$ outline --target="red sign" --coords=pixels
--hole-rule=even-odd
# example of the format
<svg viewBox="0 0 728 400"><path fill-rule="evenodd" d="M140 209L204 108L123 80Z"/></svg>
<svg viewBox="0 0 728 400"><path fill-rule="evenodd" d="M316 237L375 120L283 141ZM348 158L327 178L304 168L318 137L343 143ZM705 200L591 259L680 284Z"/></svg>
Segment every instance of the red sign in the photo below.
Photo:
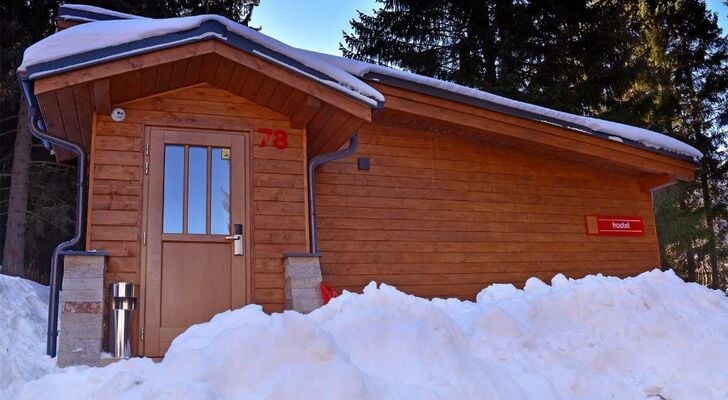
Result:
<svg viewBox="0 0 728 400"><path fill-rule="evenodd" d="M644 222L642 218L637 216L585 216L586 232L589 235L616 236L644 236Z"/></svg>

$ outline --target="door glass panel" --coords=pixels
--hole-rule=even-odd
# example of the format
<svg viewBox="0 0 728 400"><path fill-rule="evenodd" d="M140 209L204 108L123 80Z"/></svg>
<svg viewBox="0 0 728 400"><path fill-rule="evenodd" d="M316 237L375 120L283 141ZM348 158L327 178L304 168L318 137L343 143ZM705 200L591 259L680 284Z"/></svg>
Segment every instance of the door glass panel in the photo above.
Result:
<svg viewBox="0 0 728 400"><path fill-rule="evenodd" d="M183 185L184 171L184 147L177 145L165 145L164 176L164 187L163 194L164 198L163 213L163 233L182 233L183 225L183 193L184 189Z"/></svg>
<svg viewBox="0 0 728 400"><path fill-rule="evenodd" d="M188 207L187 212L188 222L187 233L192 234L206 234L207 202L207 147L189 147L188 174Z"/></svg>
<svg viewBox="0 0 728 400"><path fill-rule="evenodd" d="M211 156L212 160L211 183L211 234L230 234L230 206L229 202L230 188L230 150L226 148L212 148Z"/></svg>

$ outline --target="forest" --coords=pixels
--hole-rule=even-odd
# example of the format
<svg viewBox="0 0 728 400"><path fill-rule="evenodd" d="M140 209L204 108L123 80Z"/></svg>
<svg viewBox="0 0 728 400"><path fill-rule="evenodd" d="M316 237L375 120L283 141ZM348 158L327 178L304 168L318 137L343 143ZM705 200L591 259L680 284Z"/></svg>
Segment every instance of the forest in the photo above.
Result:
<svg viewBox="0 0 728 400"><path fill-rule="evenodd" d="M694 182L677 184L653 194L663 269L674 269L683 279L723 290L728 283L726 205L726 137L728 125L728 35L721 30L717 15L701 0L609 0L597 1L507 0L378 0L373 9L358 11L348 31L342 32L340 51L347 57L388 65L559 110L631 124L670 135L694 146L704 153ZM27 115L15 75L25 47L53 32L59 1L11 0L0 3L0 200L0 249L2 253L2 273L27 277L45 283L48 279L48 265L53 248L72 234L74 219L74 189L75 166L74 162L61 163L27 132ZM156 18L211 13L220 14L248 25L258 0L192 1L186 0L128 1L87 1L83 3Z"/></svg>

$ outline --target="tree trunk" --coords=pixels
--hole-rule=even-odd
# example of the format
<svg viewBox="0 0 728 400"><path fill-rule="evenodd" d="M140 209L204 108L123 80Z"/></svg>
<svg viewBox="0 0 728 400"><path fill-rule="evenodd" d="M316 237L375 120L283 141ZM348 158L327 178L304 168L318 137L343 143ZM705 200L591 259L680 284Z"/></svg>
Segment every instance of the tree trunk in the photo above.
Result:
<svg viewBox="0 0 728 400"><path fill-rule="evenodd" d="M707 248L711 270L711 288L716 289L720 289L720 280L718 260L716 238L714 222L715 218L714 214L709 180L707 172L703 172L701 175L701 180L703 203L705 214L708 238Z"/></svg>
<svg viewBox="0 0 728 400"><path fill-rule="evenodd" d="M697 268L695 256L695 251L693 247L693 243L694 243L692 235L688 235L690 236L679 241L680 244L685 243L686 253L686 269L687 275L686 280L689 282L696 282L696 278ZM687 199L683 197L679 202L679 207L681 211L685 215L690 213L690 208L687 203Z"/></svg>
<svg viewBox="0 0 728 400"><path fill-rule="evenodd" d="M2 267L0 271L4 274L24 277L25 271L24 253L25 249L26 215L28 205L29 173L32 144L32 139L28 124L28 109L25 100L21 99L19 109L11 175L7 220Z"/></svg>
<svg viewBox="0 0 728 400"><path fill-rule="evenodd" d="M696 272L697 268L696 267L694 251L692 245L693 244L688 244L686 251L686 256L687 282L696 282Z"/></svg>
<svg viewBox="0 0 728 400"><path fill-rule="evenodd" d="M491 5L488 0L483 2L475 2L471 7L472 12L471 21L472 27L469 28L468 36L475 35L479 37L484 59L484 81L481 89L486 90L491 90L496 84L497 78L497 74L496 70L497 66L497 49L495 40L497 27L494 26L494 22L491 17Z"/></svg>

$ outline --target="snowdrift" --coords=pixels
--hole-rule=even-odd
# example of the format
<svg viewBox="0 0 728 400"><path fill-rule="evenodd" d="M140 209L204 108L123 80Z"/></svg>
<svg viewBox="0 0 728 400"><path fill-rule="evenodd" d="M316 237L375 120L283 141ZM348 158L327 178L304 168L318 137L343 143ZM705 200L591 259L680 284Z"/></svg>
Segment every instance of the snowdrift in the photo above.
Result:
<svg viewBox="0 0 728 400"><path fill-rule="evenodd" d="M27 399L51 398L74 399L381 399L647 399L728 399L728 301L722 293L683 282L671 272L652 271L626 280L593 275L576 281L556 276L549 285L531 278L523 291L509 285L494 285L480 292L475 303L455 300L428 300L404 294L391 286L370 284L362 294L345 293L309 316L291 312L266 316L257 305L218 314L208 323L193 326L174 341L164 361L156 364L147 358L123 361L104 368L66 368L0 394L0 398Z"/></svg>
<svg viewBox="0 0 728 400"><path fill-rule="evenodd" d="M2 400L1 391L13 383L29 381L40 377L55 369L55 361L45 355L48 303L48 287L23 279L0 274L0 398Z"/></svg>

